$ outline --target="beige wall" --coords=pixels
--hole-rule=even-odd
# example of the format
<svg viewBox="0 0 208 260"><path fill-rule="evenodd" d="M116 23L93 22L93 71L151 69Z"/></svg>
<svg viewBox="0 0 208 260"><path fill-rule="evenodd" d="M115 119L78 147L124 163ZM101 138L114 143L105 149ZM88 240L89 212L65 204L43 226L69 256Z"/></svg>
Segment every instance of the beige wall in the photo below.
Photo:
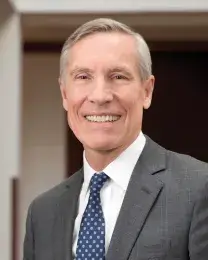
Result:
<svg viewBox="0 0 208 260"><path fill-rule="evenodd" d="M11 181L5 173L0 171L0 189L1 193L0 200L0 205L1 209L0 214L0 259L5 260L10 260L11 258L11 207L10 209L11 203L10 205L11 197ZM1 165L0 170L1 171L2 167Z"/></svg>
<svg viewBox="0 0 208 260"><path fill-rule="evenodd" d="M20 250L19 254L21 260L22 252L22 246L25 229L25 220L29 204L37 195L47 190L62 181L65 175L65 136L66 128L64 112L62 107L57 78L58 78L59 55L53 54L25 54L23 68L24 75L23 108L23 121L22 138L23 144L22 167L20 178L20 193L19 224L20 243L19 248Z"/></svg>
<svg viewBox="0 0 208 260"><path fill-rule="evenodd" d="M20 139L20 106L21 102L20 98L21 90L20 77L21 65L21 47L20 21L19 17L15 12L7 0L1 0L0 3L0 120L0 189L1 194L0 199L0 259L5 260L11 260L12 231L11 227L12 219L12 210L11 203L12 199L11 192L11 179L17 175L19 171L19 161L20 147L19 143Z"/></svg>
<svg viewBox="0 0 208 260"><path fill-rule="evenodd" d="M82 0L73 1L63 0L56 1L46 0L37 1L33 0L9 0L14 3L18 10L25 12L37 11L42 12L54 12L52 11L64 12L64 13L77 11L82 12L97 11L95 12L108 11L140 11L176 11L182 11L186 10L191 11L200 10L204 11L208 9L208 4L207 0L172 0L148 0L144 1L130 0L108 0L102 1L92 0L88 1Z"/></svg>

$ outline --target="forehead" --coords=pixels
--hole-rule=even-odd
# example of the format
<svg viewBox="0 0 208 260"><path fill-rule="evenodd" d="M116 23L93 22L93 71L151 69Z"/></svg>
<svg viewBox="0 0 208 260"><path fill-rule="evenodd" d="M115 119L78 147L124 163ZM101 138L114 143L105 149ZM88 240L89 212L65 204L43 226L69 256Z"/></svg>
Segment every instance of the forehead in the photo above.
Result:
<svg viewBox="0 0 208 260"><path fill-rule="evenodd" d="M130 64L134 65L138 58L137 53L136 42L133 36L122 33L116 33L98 33L87 36L76 43L72 47L69 52L69 63L70 67L81 65L86 66L86 65L90 66L102 64L103 66L108 64L117 65L121 65L121 63L125 63L125 65Z"/></svg>

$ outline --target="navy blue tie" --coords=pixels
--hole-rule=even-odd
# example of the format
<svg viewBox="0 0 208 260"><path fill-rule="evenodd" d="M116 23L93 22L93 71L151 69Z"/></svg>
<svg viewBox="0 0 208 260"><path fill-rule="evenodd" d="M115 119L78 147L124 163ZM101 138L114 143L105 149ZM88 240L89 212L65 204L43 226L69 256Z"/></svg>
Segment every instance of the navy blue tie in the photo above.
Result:
<svg viewBox="0 0 208 260"><path fill-rule="evenodd" d="M78 239L76 253L76 260L105 260L105 223L102 209L101 204L100 195L100 191L106 181L109 177L104 173L98 173L100 174L95 173L92 177L90 183L90 194L88 203L82 218Z"/></svg>

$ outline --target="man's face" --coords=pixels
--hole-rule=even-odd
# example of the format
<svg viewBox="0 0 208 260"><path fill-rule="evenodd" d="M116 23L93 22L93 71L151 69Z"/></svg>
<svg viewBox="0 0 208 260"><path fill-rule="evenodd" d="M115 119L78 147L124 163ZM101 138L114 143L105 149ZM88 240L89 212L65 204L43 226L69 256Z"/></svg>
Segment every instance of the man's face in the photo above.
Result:
<svg viewBox="0 0 208 260"><path fill-rule="evenodd" d="M86 37L75 44L71 49L69 55L69 62L65 72L65 79L61 84L61 89L64 107L67 112L69 125L76 136L84 146L85 150L90 149L96 151L106 151L125 148L133 142L141 130L142 122L143 108L147 108L150 106L154 82L154 77L152 76L146 81L142 83L140 78L138 66L138 58L135 41L132 36L119 33L98 33Z"/></svg>

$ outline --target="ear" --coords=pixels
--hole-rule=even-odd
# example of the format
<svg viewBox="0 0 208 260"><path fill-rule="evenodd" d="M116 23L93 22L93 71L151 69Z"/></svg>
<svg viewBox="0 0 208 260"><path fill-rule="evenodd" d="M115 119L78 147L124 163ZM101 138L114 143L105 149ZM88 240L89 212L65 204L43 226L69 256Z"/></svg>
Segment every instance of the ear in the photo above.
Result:
<svg viewBox="0 0 208 260"><path fill-rule="evenodd" d="M65 110L68 111L68 106L67 97L67 93L65 84L59 77L59 81L58 79L60 88L62 99L62 103Z"/></svg>
<svg viewBox="0 0 208 260"><path fill-rule="evenodd" d="M144 101L143 105L144 109L148 109L149 108L151 104L152 98L154 87L155 79L153 75L151 75L144 83L143 87L144 89Z"/></svg>

